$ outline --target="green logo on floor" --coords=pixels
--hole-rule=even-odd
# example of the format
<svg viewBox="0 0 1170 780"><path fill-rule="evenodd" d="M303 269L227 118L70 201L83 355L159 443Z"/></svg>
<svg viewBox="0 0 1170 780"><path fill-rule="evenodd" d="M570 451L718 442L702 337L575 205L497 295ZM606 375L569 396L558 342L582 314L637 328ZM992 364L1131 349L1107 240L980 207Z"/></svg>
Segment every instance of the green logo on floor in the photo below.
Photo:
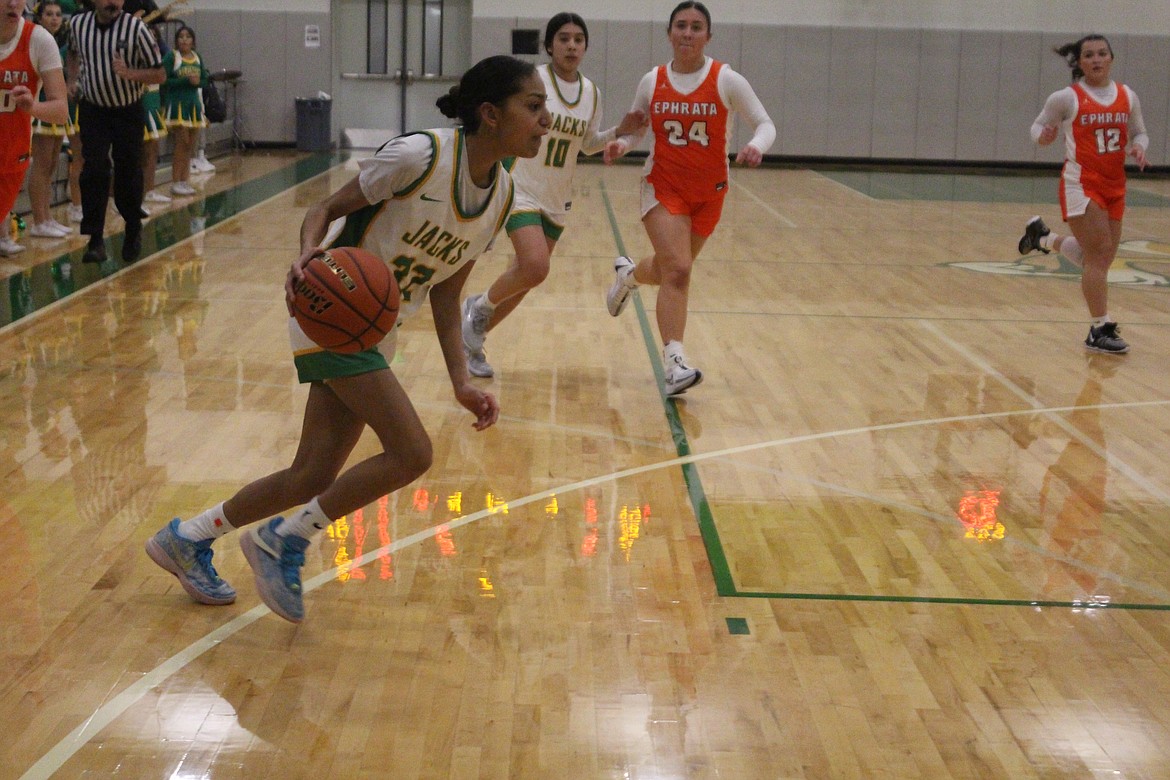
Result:
<svg viewBox="0 0 1170 780"><path fill-rule="evenodd" d="M1117 256L1109 272L1110 284L1143 287L1170 287L1170 243L1145 240L1121 241ZM1080 270L1065 257L1054 252L1050 254L1034 253L1014 261L984 261L949 263L943 265L983 273L1007 275L1059 277L1069 279L1080 279Z"/></svg>

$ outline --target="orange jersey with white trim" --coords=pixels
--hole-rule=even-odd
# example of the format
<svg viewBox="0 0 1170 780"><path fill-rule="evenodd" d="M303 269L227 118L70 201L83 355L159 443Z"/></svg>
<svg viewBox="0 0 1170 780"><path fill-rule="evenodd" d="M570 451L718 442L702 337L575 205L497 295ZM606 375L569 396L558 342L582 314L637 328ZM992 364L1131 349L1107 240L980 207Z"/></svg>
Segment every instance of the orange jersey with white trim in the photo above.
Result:
<svg viewBox="0 0 1170 780"><path fill-rule="evenodd" d="M28 158L31 146L32 124L32 114L17 109L10 90L17 86L26 86L35 97L40 91L40 77L34 66L30 50L30 42L35 24L25 21L20 34L20 39L12 53L0 62L0 170L10 170L19 166Z"/></svg>
<svg viewBox="0 0 1170 780"><path fill-rule="evenodd" d="M1117 97L1110 106L1099 103L1077 82L1071 86L1077 96L1077 109L1068 129L1066 139L1065 179L1103 190L1124 190L1125 180L1124 168L1128 143L1128 128L1130 112L1129 90L1117 83Z"/></svg>
<svg viewBox="0 0 1170 780"><path fill-rule="evenodd" d="M650 119L654 137L652 166L646 178L652 184L668 184L675 192L699 201L709 199L726 189L728 178L728 131L730 111L719 96L717 82L722 63L713 60L707 78L693 91L684 95L675 90L669 79L667 65L659 66L649 108Z"/></svg>

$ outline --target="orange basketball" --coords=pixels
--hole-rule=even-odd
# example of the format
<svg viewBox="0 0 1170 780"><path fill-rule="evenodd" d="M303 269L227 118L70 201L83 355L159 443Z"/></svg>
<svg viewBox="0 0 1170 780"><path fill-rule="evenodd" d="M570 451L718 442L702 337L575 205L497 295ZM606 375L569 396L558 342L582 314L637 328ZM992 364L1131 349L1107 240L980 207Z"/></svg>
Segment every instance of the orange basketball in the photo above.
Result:
<svg viewBox="0 0 1170 780"><path fill-rule="evenodd" d="M304 278L295 289L294 314L301 328L307 336L324 349L340 353L354 353L373 347L388 334L396 321L399 305L399 292L395 278L382 260L366 250L352 247L334 248L313 258L304 268Z"/></svg>

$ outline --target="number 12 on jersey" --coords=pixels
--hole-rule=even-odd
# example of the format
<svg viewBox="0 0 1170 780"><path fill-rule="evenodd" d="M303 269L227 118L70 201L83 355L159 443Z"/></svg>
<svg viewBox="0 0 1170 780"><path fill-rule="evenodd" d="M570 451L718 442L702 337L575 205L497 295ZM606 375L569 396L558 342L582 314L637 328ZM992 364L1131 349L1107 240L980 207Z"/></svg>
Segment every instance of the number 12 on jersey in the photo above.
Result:
<svg viewBox="0 0 1170 780"><path fill-rule="evenodd" d="M1103 155L1109 153L1120 151L1120 128L1098 128L1095 132L1098 153Z"/></svg>

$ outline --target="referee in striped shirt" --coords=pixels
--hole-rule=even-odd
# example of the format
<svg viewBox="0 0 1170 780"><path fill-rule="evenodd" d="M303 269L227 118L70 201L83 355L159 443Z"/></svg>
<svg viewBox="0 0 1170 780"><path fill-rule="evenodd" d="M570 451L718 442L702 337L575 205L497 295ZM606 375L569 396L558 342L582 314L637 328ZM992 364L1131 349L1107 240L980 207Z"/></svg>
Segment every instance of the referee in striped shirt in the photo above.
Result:
<svg viewBox="0 0 1170 780"><path fill-rule="evenodd" d="M80 232L91 237L82 261L94 263L105 262L104 228L107 200L110 187L110 156L113 160L114 202L126 225L121 259L134 263L141 255L143 180L141 164L144 139L144 115L141 102L145 84L163 84L165 75L157 42L146 24L123 11L124 0L96 0L92 10L71 17L66 68L70 94L76 97L84 162L80 178L83 214Z"/></svg>

